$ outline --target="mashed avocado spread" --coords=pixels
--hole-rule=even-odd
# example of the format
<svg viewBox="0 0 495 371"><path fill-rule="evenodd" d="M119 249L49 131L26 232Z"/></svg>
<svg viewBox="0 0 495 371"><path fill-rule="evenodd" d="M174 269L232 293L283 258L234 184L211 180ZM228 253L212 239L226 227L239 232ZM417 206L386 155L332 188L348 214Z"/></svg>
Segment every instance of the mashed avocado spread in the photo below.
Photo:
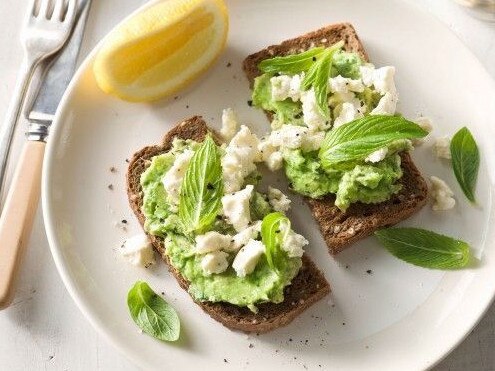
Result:
<svg viewBox="0 0 495 371"><path fill-rule="evenodd" d="M233 268L231 264L235 254L231 253L227 258L229 265L226 270L218 274L206 274L202 266L203 255L195 253L196 237L195 233L186 230L176 209L171 203L162 181L164 176L172 167L177 157L186 150L197 150L199 144L193 141L175 140L171 151L154 157L146 170L141 177L141 184L144 194L142 210L145 216L145 228L149 233L163 238L166 248L165 253L173 267L179 271L183 277L190 282L189 291L193 298L200 301L226 302L239 306L247 306L252 310L256 310L255 305L264 302L282 303L284 296L284 289L297 274L302 264L301 257L290 257L286 254L282 254L278 262L278 273L270 268L263 253L252 272L244 277L240 277ZM273 211L264 194L254 191L250 201L251 224ZM235 236L237 232L220 214L209 229L227 235ZM245 183L254 183L259 176L251 176L246 178Z"/></svg>
<svg viewBox="0 0 495 371"><path fill-rule="evenodd" d="M319 198L333 193L336 197L335 205L344 211L354 202L377 203L385 201L401 190L401 186L398 182L402 175L399 151L410 149L410 141L404 141L395 143L369 159L364 158L330 169L323 169L317 153L325 135L334 128L369 114L394 115L397 101L397 94L393 80L395 69L391 67L376 68L371 64L363 62L357 54L349 53L340 50L333 54L328 81L328 104L329 114L326 118L318 109L313 88L304 89L301 82L310 71L288 72L281 70L287 66L281 63L280 71L274 72L278 65L275 59L272 69L256 78L252 95L253 105L273 113L271 138L275 138L278 150L283 154L284 169L293 190L303 195L313 198ZM298 141L287 137L290 129L304 138ZM313 57L314 64L318 58Z"/></svg>

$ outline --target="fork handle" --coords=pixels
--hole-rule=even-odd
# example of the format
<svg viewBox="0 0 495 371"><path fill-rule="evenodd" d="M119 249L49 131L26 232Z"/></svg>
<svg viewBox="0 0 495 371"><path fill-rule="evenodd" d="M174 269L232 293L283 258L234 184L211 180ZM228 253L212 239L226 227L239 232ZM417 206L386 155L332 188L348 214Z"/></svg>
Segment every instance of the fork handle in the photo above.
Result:
<svg viewBox="0 0 495 371"><path fill-rule="evenodd" d="M42 165L46 143L42 141L26 141L19 161L15 171L13 180L8 193L4 209L0 218L0 310L9 306L14 296L14 287L23 252L28 240L39 201L41 184Z"/></svg>
<svg viewBox="0 0 495 371"><path fill-rule="evenodd" d="M30 57L26 54L21 65L16 85L12 94L12 99L10 103L4 123L0 128L0 195L3 190L9 154L16 125L19 118L28 88L38 62L37 60Z"/></svg>

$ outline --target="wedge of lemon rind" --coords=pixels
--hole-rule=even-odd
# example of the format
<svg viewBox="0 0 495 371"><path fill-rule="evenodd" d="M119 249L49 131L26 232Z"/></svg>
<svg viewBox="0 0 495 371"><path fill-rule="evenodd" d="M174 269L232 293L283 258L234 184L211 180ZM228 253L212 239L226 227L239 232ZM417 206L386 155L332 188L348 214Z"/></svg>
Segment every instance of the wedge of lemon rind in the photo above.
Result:
<svg viewBox="0 0 495 371"><path fill-rule="evenodd" d="M105 92L131 102L144 102L156 100L173 94L185 87L215 63L226 44L228 29L228 12L223 0L170 0L160 2L149 7L112 31L103 42L94 62L93 69L97 84ZM162 61L149 66L145 64L156 57L153 53L153 42L160 44L160 35L166 35L169 30L164 31L167 27L172 30L175 25L188 25L188 16L190 21L197 19L189 27L170 40L172 44L178 39L187 39L186 43L168 55L164 55ZM206 22L213 20L206 28L195 34L187 34L197 23ZM205 50L195 59L187 60L188 55L195 54L192 48ZM140 57L146 57L146 53L151 57L141 62ZM177 59L175 63L169 64L171 58ZM163 18L167 18L167 23L160 23ZM171 69L178 72L169 76ZM176 32L182 31L179 26ZM167 47L163 44L161 50ZM124 61L122 55L126 56Z"/></svg>

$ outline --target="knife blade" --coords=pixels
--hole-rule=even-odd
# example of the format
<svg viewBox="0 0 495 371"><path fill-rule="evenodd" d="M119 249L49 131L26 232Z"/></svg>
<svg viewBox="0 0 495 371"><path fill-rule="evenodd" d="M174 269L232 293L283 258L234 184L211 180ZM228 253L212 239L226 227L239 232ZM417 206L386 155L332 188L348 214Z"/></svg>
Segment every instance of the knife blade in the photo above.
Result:
<svg viewBox="0 0 495 371"><path fill-rule="evenodd" d="M33 100L32 107L27 111L29 112L28 119L32 121L39 121L48 122L52 121L60 101L74 73L77 62L85 28L92 0L82 0L80 3L75 25L72 33L67 43L56 59L50 67L43 80L36 96Z"/></svg>

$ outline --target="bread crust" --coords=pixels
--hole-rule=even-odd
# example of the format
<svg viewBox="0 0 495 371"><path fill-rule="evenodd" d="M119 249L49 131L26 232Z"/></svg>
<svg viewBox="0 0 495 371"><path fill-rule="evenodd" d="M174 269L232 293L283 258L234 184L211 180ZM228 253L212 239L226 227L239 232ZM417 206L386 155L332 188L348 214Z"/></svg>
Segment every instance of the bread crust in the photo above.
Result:
<svg viewBox="0 0 495 371"><path fill-rule="evenodd" d="M222 302L218 303L194 301L211 317L230 329L248 332L264 333L286 325L306 309L329 293L330 287L323 274L314 264L308 256L304 255L302 267L298 274L284 292L284 302L279 304L265 303L258 305L259 310L256 314L245 308ZM144 230L145 217L141 210L143 202L143 194L140 183L141 175L149 165L152 157L168 151L172 148L173 138L190 139L201 142L209 132L218 140L218 136L213 131L209 130L204 120L199 116L195 116L180 123L167 133L160 145L148 146L135 153L130 161L127 174L127 190L130 206ZM165 253L166 247L162 238L147 233L155 249L160 255L179 284L181 288L187 291L190 283L171 265L168 257Z"/></svg>
<svg viewBox="0 0 495 371"><path fill-rule="evenodd" d="M318 224L328 248L329 252L333 255L337 254L357 241L374 233L377 229L394 225L416 213L427 203L428 189L426 182L412 160L409 153L403 152L401 158L404 175L401 179L402 190L388 201L377 204L356 203L351 205L346 212L343 212L334 205L335 197L331 195L319 199L304 198ZM353 26L349 23L340 23L325 27L298 37L284 41L277 45L272 45L247 57L243 63L243 68L252 89L256 77L262 74L257 65L263 60L275 56L281 56L303 51L316 46L329 46L344 39L344 50L357 53L365 62L370 60ZM272 117L270 112L265 111L270 121Z"/></svg>

